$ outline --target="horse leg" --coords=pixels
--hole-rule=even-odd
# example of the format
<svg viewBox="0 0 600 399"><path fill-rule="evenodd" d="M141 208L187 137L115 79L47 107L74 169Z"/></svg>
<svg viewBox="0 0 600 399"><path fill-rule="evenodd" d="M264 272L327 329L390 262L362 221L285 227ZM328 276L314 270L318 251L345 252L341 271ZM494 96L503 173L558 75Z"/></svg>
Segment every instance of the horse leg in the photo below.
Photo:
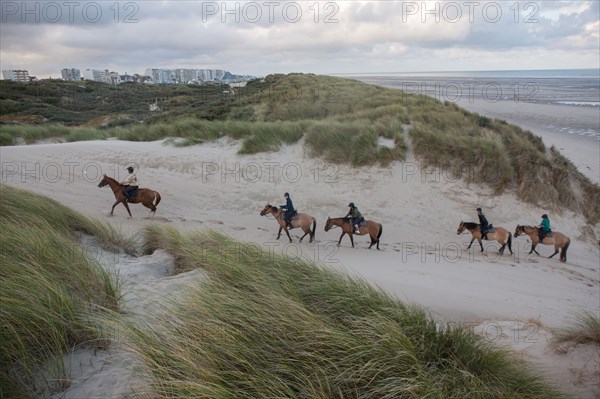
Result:
<svg viewBox="0 0 600 399"><path fill-rule="evenodd" d="M348 233L349 236L351 241L352 247L353 248L354 248L353 235L354 234Z"/></svg>
<svg viewBox="0 0 600 399"><path fill-rule="evenodd" d="M125 207L129 215L130 220L132 218L132 214L131 213L128 205L126 199L123 203L123 204Z"/></svg>
<svg viewBox="0 0 600 399"><path fill-rule="evenodd" d="M340 246L341 242L341 241L343 237L346 233L343 231L342 232L342 233L340 237L338 242L338 246Z"/></svg>
<svg viewBox="0 0 600 399"><path fill-rule="evenodd" d="M499 250L499 254L503 255L503 253L507 244L505 243L503 244L502 244Z"/></svg>
<svg viewBox="0 0 600 399"><path fill-rule="evenodd" d="M113 216L114 208L122 201L117 200L113 205L111 210L110 215Z"/></svg>
<svg viewBox="0 0 600 399"><path fill-rule="evenodd" d="M368 248L368 249L372 249L371 248L375 243L376 241L372 238L374 237L370 236L371 240L371 242Z"/></svg>
<svg viewBox="0 0 600 399"><path fill-rule="evenodd" d="M284 227L280 226L277 237L276 239L279 240L280 238L281 232L283 228Z"/></svg>
<svg viewBox="0 0 600 399"><path fill-rule="evenodd" d="M475 238L473 237L468 247L467 246L467 250L471 248L473 241L474 243Z"/></svg>
<svg viewBox="0 0 600 399"><path fill-rule="evenodd" d="M292 243L292 239L289 233L289 228L288 230L286 226L285 231L289 239L290 243Z"/></svg>
<svg viewBox="0 0 600 399"><path fill-rule="evenodd" d="M310 233L310 229L309 227L307 232L307 229L303 227L303 231L306 233L300 238L299 242L302 242L302 239L307 235Z"/></svg>
<svg viewBox="0 0 600 399"><path fill-rule="evenodd" d="M481 252L484 252L484 249L482 245L482 240L480 239L478 239L479 245L480 243Z"/></svg>
<svg viewBox="0 0 600 399"><path fill-rule="evenodd" d="M558 245L555 245L555 252L550 256L548 257L551 258L556 255L559 251L559 249Z"/></svg>

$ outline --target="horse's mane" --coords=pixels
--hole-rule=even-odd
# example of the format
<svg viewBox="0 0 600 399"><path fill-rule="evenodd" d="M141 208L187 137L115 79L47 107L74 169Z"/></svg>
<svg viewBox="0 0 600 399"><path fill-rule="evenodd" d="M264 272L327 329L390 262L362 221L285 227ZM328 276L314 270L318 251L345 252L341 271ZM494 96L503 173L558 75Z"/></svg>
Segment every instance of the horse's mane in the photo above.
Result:
<svg viewBox="0 0 600 399"><path fill-rule="evenodd" d="M470 222L463 222L463 224L464 224L466 228L476 228L478 225L478 223Z"/></svg>
<svg viewBox="0 0 600 399"><path fill-rule="evenodd" d="M272 206L271 204L271 208L273 211L277 211L278 209L278 207L276 206Z"/></svg>

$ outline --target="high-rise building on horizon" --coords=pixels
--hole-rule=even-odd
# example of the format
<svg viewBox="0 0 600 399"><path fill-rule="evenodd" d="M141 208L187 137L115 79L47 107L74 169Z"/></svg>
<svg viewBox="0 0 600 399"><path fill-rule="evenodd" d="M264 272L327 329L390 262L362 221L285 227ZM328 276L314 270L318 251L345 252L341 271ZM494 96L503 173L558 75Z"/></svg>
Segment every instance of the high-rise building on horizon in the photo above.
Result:
<svg viewBox="0 0 600 399"><path fill-rule="evenodd" d="M79 69L75 68L65 68L61 70L61 75L63 80L68 81L77 81L81 80L81 74Z"/></svg>
<svg viewBox="0 0 600 399"><path fill-rule="evenodd" d="M28 70L3 70L2 72L4 80L8 80L22 82L26 82L30 81L30 78Z"/></svg>

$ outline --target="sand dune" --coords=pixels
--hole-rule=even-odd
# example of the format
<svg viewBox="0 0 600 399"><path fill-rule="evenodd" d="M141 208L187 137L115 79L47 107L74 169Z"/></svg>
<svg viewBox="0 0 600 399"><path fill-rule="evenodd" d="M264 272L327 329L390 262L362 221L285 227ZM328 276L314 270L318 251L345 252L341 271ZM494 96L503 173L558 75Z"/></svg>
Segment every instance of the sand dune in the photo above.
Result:
<svg viewBox="0 0 600 399"><path fill-rule="evenodd" d="M439 170L424 170L413 158L386 169L375 167L355 168L327 163L307 156L301 143L283 148L279 152L244 156L237 156L238 143L223 140L202 146L174 147L158 142L142 143L107 141L1 147L2 182L46 195L84 214L107 221L127 232L135 232L149 222L165 222L182 229L215 229L267 250L313 260L325 266L358 275L403 300L418 303L428 308L436 319L457 323L467 323L491 341L511 346L557 384L580 397L596 397L600 392L597 378L600 372L598 352L573 350L563 355L555 355L546 343L551 329L567 326L573 313L583 307L600 314L600 284L599 249L597 244L579 239L584 222L581 217L568 212L560 215L519 202L510 194L495 196L485 188L454 179ZM498 256L496 243L486 242L483 255L477 245L466 251L471 236L455 234L460 221L475 221L477 206L482 206L491 222L513 231L517 224L537 224L543 212L549 213L554 229L570 236L573 240L566 265L555 259L528 255L529 244L523 236L513 240L513 255ZM131 264L113 262L125 275L125 309L132 314L147 317L160 311L161 296L202 276L197 273L170 277L168 256L159 253ZM131 205L134 218L130 220L120 204L112 217L107 216L115 199L109 189L96 187L103 173L122 180L128 164L136 164L141 185L160 191L162 198L155 218L147 218L148 210L139 205ZM282 205L284 192L289 192L297 209L317 217L316 244L298 243L299 232L292 231L293 243L289 244L285 236L276 241L277 224L258 214L267 203ZM327 216L344 216L349 201L355 202L365 217L383 223L382 251L368 250L368 237L355 237L356 248L352 248L346 237L338 248L339 230L323 231ZM75 397L82 392L89 394L107 381L121 388L132 382L110 381L109 373L104 378L75 378L95 382L84 391L81 384L73 384L73 392L64 397ZM100 391L111 397L126 397L131 391L118 389L113 392ZM551 247L542 247L541 254L547 256L553 252ZM106 254L100 254L108 265Z"/></svg>

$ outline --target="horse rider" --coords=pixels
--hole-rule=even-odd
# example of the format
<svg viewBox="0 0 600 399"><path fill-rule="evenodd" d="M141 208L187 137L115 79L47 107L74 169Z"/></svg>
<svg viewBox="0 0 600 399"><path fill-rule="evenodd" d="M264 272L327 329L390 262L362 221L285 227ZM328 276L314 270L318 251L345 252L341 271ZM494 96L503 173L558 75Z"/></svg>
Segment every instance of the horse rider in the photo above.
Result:
<svg viewBox="0 0 600 399"><path fill-rule="evenodd" d="M345 218L346 218L350 217L354 230L354 234L358 234L360 231L359 225L364 222L364 218L358 209L353 202L350 202L347 206L351 208L350 209L346 215Z"/></svg>
<svg viewBox="0 0 600 399"><path fill-rule="evenodd" d="M482 211L482 208L479 207L475 210L477 211L480 225L480 230L482 237L483 240L487 240L487 232L489 228L489 223Z"/></svg>
<svg viewBox="0 0 600 399"><path fill-rule="evenodd" d="M285 221L288 228L291 228L291 219L296 215L297 211L295 210L290 197L289 193L285 192L287 193L284 193L284 197L286 200L286 204L279 207L283 210L284 210L284 214L283 216Z"/></svg>
<svg viewBox="0 0 600 399"><path fill-rule="evenodd" d="M130 193L138 189L138 183L136 175L134 172L134 168L130 165L127 169L129 173L124 179L121 183L121 184L125 185L125 189L124 187L123 192L127 199L131 199L130 197Z"/></svg>
<svg viewBox="0 0 600 399"><path fill-rule="evenodd" d="M542 243L542 242L545 237L550 235L551 233L550 221L547 214L543 214L542 216L542 220L539 226L538 230L539 242Z"/></svg>

